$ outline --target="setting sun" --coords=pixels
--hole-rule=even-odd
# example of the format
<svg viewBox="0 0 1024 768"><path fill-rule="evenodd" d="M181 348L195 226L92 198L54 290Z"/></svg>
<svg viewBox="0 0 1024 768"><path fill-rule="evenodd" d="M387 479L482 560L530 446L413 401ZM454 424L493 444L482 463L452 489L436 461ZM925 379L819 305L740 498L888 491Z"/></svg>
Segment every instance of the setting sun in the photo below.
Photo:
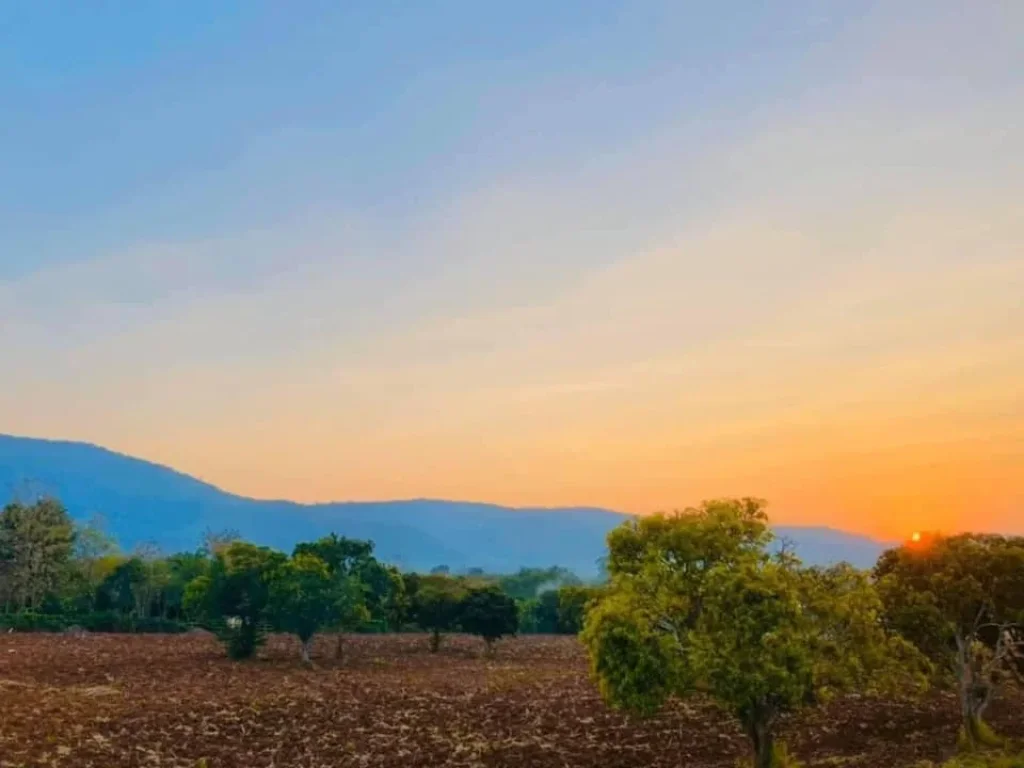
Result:
<svg viewBox="0 0 1024 768"><path fill-rule="evenodd" d="M922 537L920 532L915 531L911 536L911 540L916 543L920 542Z"/></svg>

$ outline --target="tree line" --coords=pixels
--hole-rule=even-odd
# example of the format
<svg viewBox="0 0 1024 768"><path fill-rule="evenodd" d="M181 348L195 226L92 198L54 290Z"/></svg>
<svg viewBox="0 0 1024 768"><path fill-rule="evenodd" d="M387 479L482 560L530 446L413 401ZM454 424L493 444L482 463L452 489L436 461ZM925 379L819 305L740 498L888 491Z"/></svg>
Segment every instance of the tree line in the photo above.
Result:
<svg viewBox="0 0 1024 768"><path fill-rule="evenodd" d="M1024 538L986 534L928 535L885 552L870 573L842 564L826 568L805 566L785 545L774 551L764 501L749 498L710 501L684 511L629 520L609 534L603 585L586 585L564 569L522 569L515 574L490 575L477 570L455 576L443 565L426 574L400 571L377 560L372 543L332 535L299 545L289 554L243 541L231 533L209 535L195 552L161 556L149 547L125 556L96 524L75 525L57 500L9 504L0 515L0 626L43 630L73 620L103 631L181 629L187 620L216 632L233 658L251 657L270 630L296 634L303 660L309 661L312 638L323 631L336 635L336 656L344 653L344 633L370 629L423 631L430 649L437 652L446 633L460 631L480 636L489 655L497 639L523 631L580 633L602 696L613 706L642 714L656 712L668 698L710 697L735 716L749 738L755 768L776 768L790 764L785 746L776 738L780 719L794 710L817 706L845 692L915 694L932 685L953 688L960 702L963 745L972 749L1000 742L985 722L985 713L1003 686L1024 684Z"/></svg>
<svg viewBox="0 0 1024 768"><path fill-rule="evenodd" d="M332 534L313 542L299 543L290 554L242 541L234 531L208 532L196 551L162 555L154 545L144 545L124 554L97 519L77 525L57 500L44 498L34 503L9 503L0 513L0 629L61 630L72 626L94 631L182 631L196 625L216 631L233 657L251 656L269 630L297 634L303 656L307 660L313 635L325 631L337 634L340 655L345 632L420 630L430 633L429 646L436 651L443 634L460 630L481 636L489 653L496 639L516 632L575 633L581 629L584 607L595 591L563 568L524 568L513 574L488 574L477 568L455 576L443 565L426 574L403 572L376 559L373 543Z"/></svg>

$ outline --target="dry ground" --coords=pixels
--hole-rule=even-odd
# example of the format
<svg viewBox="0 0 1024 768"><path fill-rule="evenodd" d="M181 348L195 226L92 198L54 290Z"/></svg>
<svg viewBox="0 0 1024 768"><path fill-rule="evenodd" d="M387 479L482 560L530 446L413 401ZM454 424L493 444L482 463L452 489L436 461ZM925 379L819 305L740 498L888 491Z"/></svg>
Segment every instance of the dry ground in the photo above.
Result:
<svg viewBox="0 0 1024 768"><path fill-rule="evenodd" d="M299 665L293 640L274 637L257 661L229 662L213 639L205 636L63 636L0 634L0 766L189 767L226 768L360 766L488 766L713 767L731 768L746 746L730 719L704 703L678 706L651 721L635 722L604 707L588 677L585 655L574 638L525 637L501 643L496 660L480 659L478 643L469 637L449 638L440 655L427 652L425 635L360 636L349 639L347 660L337 664L327 638L318 647L318 666L308 670ZM835 703L827 712L787 722L786 735L792 748L808 765L893 768L945 756L956 735L955 704L948 696L936 695L915 703L848 699ZM1002 701L992 719L1002 731L1024 737L1024 700Z"/></svg>

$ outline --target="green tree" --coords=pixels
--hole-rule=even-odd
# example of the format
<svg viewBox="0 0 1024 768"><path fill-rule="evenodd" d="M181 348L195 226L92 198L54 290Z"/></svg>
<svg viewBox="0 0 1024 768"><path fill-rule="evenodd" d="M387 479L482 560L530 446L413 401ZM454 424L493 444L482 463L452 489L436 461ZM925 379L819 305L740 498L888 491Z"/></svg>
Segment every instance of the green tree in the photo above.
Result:
<svg viewBox="0 0 1024 768"><path fill-rule="evenodd" d="M365 606L371 619L386 622L401 619L404 608L404 584L397 569L381 563L374 557L374 542L341 537L333 533L314 542L299 543L293 553L314 555L325 562L333 575L355 577L363 585Z"/></svg>
<svg viewBox="0 0 1024 768"><path fill-rule="evenodd" d="M95 604L100 611L116 611L125 615L138 613L137 608L142 601L143 589L146 579L146 566L140 558L132 557L119 563L104 579L97 589Z"/></svg>
<svg viewBox="0 0 1024 768"><path fill-rule="evenodd" d="M537 597L529 600L520 601L521 612L520 629L523 633L554 634L559 633L559 591L551 589L541 592Z"/></svg>
<svg viewBox="0 0 1024 768"><path fill-rule="evenodd" d="M363 540L351 539L332 533L314 542L305 542L297 544L293 551L295 555L306 554L315 556L324 562L332 573L352 574L363 568L368 561L372 559L374 546L372 542Z"/></svg>
<svg viewBox="0 0 1024 768"><path fill-rule="evenodd" d="M587 613L583 635L602 694L615 706L645 713L657 710L668 696L709 695L738 718L750 740L756 768L770 768L778 758L775 727L781 714L800 707L811 706L840 691L869 688L912 677L910 646L885 634L879 622L880 601L865 576L846 566L825 570L803 568L792 555L768 556L769 534L762 501L743 499L709 502L686 512L628 522L609 535L609 590Z"/></svg>
<svg viewBox="0 0 1024 768"><path fill-rule="evenodd" d="M410 609L412 618L420 628L431 633L430 640L430 651L437 652L440 648L442 632L451 631L458 622L461 602L466 588L457 580L443 574L432 574L419 577L415 582L415 590L412 595Z"/></svg>
<svg viewBox="0 0 1024 768"><path fill-rule="evenodd" d="M189 583L198 578L208 573L211 562L209 558L201 552L184 552L169 556L166 560L168 575L167 583L164 589L163 604L166 617L177 620L183 619L185 593Z"/></svg>
<svg viewBox="0 0 1024 768"><path fill-rule="evenodd" d="M185 608L188 613L206 622L216 630L231 657L239 659L251 657L264 639L263 625L267 619L272 574L287 560L282 553L245 542L236 541L222 548L215 554L208 573L195 579L185 590Z"/></svg>
<svg viewBox="0 0 1024 768"><path fill-rule="evenodd" d="M269 612L277 628L297 635L300 641L300 654L304 663L309 663L312 641L316 633L322 629L336 624L339 616L338 581L323 561L311 554L298 554L280 565L271 575L269 597Z"/></svg>
<svg viewBox="0 0 1024 768"><path fill-rule="evenodd" d="M565 634L577 634L582 631L587 610L599 598L603 591L600 587L577 585L565 585L557 590L556 623L556 631Z"/></svg>
<svg viewBox="0 0 1024 768"><path fill-rule="evenodd" d="M332 533L316 541L301 543L295 546L293 557L304 555L313 556L324 562L334 583L336 618L332 627L336 633L335 659L341 660L344 655L344 633L357 628L371 617L384 619L398 600L394 596L405 588L397 572L380 564L373 555L374 542L341 537Z"/></svg>
<svg viewBox="0 0 1024 768"><path fill-rule="evenodd" d="M495 585L486 585L472 588L463 596L459 610L459 624L464 631L479 636L485 641L485 654L492 657L494 650L494 642L504 636L513 635L518 631L519 613L516 601Z"/></svg>
<svg viewBox="0 0 1024 768"><path fill-rule="evenodd" d="M972 748L986 741L985 712L1001 684L1016 682L1024 686L1024 538L976 534L964 534L950 537L934 536L887 551L881 557L873 573L885 607L886 622L933 660L939 670L955 680L960 703L964 737Z"/></svg>
<svg viewBox="0 0 1024 768"><path fill-rule="evenodd" d="M19 608L31 607L39 608L45 596L54 590L65 575L72 555L75 538L74 526L65 508L55 499L44 498L30 505L15 502L7 505L0 514L0 579L3 583L5 602Z"/></svg>
<svg viewBox="0 0 1024 768"><path fill-rule="evenodd" d="M577 634L582 630L584 618L588 605L596 599L602 591L598 587L571 584L567 584L558 588L542 591L535 599L520 601L521 610L520 630L529 633L554 634Z"/></svg>
<svg viewBox="0 0 1024 768"><path fill-rule="evenodd" d="M140 565L141 577L133 589L135 600L133 615L142 618L165 615L165 591L171 581L171 573L166 559L162 557L159 546L152 542L142 542L133 549L133 557Z"/></svg>

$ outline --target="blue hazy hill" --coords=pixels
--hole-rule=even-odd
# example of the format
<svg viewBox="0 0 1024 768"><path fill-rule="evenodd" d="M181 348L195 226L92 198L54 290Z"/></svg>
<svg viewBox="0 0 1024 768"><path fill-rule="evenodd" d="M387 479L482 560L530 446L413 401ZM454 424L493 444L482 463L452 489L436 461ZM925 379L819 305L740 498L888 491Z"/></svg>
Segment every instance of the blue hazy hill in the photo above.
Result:
<svg viewBox="0 0 1024 768"><path fill-rule="evenodd" d="M435 500L424 500L306 504L251 499L231 494L175 470L87 444L34 439L0 435L0 501L49 495L61 499L77 520L101 514L110 530L126 548L151 540L167 551L196 549L205 530L235 529L247 539L283 549L333 531L345 536L374 540L380 558L408 569L425 570L443 563L455 570L478 566L488 571L511 571L523 566L562 565L584 576L595 574L607 532L625 519L623 514L601 508L509 508L489 504ZM828 528L779 527L775 531L795 543L797 553L809 563L824 564L845 560L864 568L872 565L885 545L872 539Z"/></svg>

